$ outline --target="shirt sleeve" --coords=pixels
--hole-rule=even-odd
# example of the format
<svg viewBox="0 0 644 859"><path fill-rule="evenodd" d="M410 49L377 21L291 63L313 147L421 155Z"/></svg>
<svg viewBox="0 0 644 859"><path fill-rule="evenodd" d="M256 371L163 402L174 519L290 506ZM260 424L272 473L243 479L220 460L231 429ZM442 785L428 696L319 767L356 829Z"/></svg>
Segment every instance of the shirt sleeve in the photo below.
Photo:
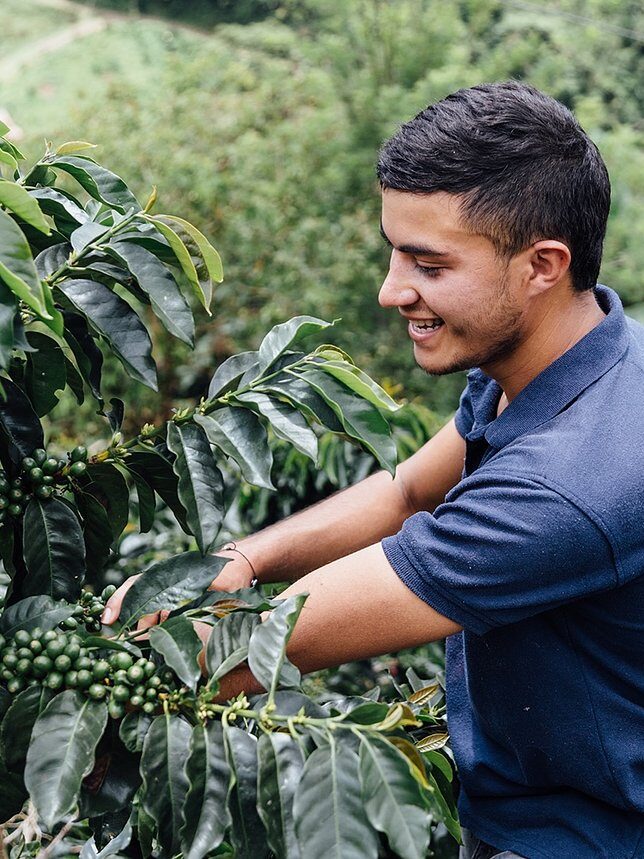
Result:
<svg viewBox="0 0 644 859"><path fill-rule="evenodd" d="M553 489L523 477L487 475L482 471L460 483L434 513L420 512L409 518L397 535L383 539L382 545L387 559L402 581L418 596L442 614L475 634L481 635L496 627L513 623L591 594L615 587L618 580L612 549L600 526L588 515Z"/></svg>
<svg viewBox="0 0 644 859"><path fill-rule="evenodd" d="M464 439L471 430L474 423L474 415L470 387L468 383L461 395L458 409L454 417L456 429Z"/></svg>

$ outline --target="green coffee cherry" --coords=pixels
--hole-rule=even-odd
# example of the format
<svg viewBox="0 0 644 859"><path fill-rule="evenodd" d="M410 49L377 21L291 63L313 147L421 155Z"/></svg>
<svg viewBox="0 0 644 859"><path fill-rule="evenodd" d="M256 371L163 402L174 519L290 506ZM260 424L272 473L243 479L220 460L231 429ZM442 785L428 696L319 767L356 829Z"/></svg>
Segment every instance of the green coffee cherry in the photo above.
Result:
<svg viewBox="0 0 644 859"><path fill-rule="evenodd" d="M42 484L48 486L52 486L55 482L55 480L53 476L49 475L44 475L42 479Z"/></svg>
<svg viewBox="0 0 644 859"><path fill-rule="evenodd" d="M53 661L46 655L42 654L35 657L32 664L32 669L36 677L43 677L53 669Z"/></svg>
<svg viewBox="0 0 644 859"><path fill-rule="evenodd" d="M93 676L91 671L87 669L80 669L77 673L77 684L78 688L83 689L88 689L93 683Z"/></svg>
<svg viewBox="0 0 644 859"><path fill-rule="evenodd" d="M47 459L47 452L43 449L35 449L32 454L33 459L37 465L42 465Z"/></svg>
<svg viewBox="0 0 644 859"><path fill-rule="evenodd" d="M35 487L34 493L38 499L45 500L51 498L54 489L50 486L43 485L39 485Z"/></svg>
<svg viewBox="0 0 644 859"><path fill-rule="evenodd" d="M44 461L42 465L42 469L45 474L50 475L54 475L59 469L59 462L56 458L50 457Z"/></svg>
<svg viewBox="0 0 644 859"><path fill-rule="evenodd" d="M15 694L21 691L25 688L25 680L21 677L12 677L7 683L7 689L10 694Z"/></svg>
<svg viewBox="0 0 644 859"><path fill-rule="evenodd" d="M48 641L46 645L46 653L52 660L55 659L64 652L66 645L66 641L65 637L61 635L52 640Z"/></svg>
<svg viewBox="0 0 644 859"><path fill-rule="evenodd" d="M71 450L70 459L72 463L79 462L86 462L88 454L87 447L80 445Z"/></svg>
<svg viewBox="0 0 644 859"><path fill-rule="evenodd" d="M72 665L72 661L67 653L63 653L54 660L54 665L56 669L64 674L71 669Z"/></svg>
<svg viewBox="0 0 644 859"><path fill-rule="evenodd" d="M112 690L112 699L117 702L123 703L128 701L130 698L130 690L127 686L123 685L115 685Z"/></svg>
<svg viewBox="0 0 644 859"><path fill-rule="evenodd" d="M130 699L130 703L133 707L137 708L141 708L145 702L142 696L138 695L133 695Z"/></svg>
<svg viewBox="0 0 644 859"><path fill-rule="evenodd" d="M8 506L8 512L11 516L16 517L20 516L22 513L22 508L19 504L13 503Z"/></svg>
<svg viewBox="0 0 644 859"><path fill-rule="evenodd" d="M123 651L119 651L111 656L110 661L111 666L116 669L130 669L133 665L134 660L131 655Z"/></svg>
<svg viewBox="0 0 644 859"><path fill-rule="evenodd" d="M34 466L33 468L29 469L28 475L30 480L33 484L37 484L41 483L45 475L42 469L38 466Z"/></svg>
<svg viewBox="0 0 644 859"><path fill-rule="evenodd" d="M0 494L5 494L8 492L10 484L3 472L0 476Z"/></svg>
<svg viewBox="0 0 644 859"><path fill-rule="evenodd" d="M37 461L32 457L24 457L21 463L21 467L23 471L27 472L36 467L37 467Z"/></svg>
<svg viewBox="0 0 644 859"><path fill-rule="evenodd" d="M73 462L69 469L69 474L73 477L79 477L85 473L87 469L87 466L85 462Z"/></svg>
<svg viewBox="0 0 644 859"><path fill-rule="evenodd" d="M0 510L4 511L9 506L9 502L8 498L4 495L0 495Z"/></svg>
<svg viewBox="0 0 644 859"><path fill-rule="evenodd" d="M151 715L155 712L156 708L156 704L151 701L145 701L142 706L142 709L144 713Z"/></svg>
<svg viewBox="0 0 644 859"><path fill-rule="evenodd" d="M29 647L21 647L16 650L16 654L19 659L26 659L31 662L33 658L33 653Z"/></svg>
<svg viewBox="0 0 644 859"><path fill-rule="evenodd" d="M111 584L106 586L103 590L101 594L101 598L105 601L111 598L112 595L116 592L117 588L115 585Z"/></svg>
<svg viewBox="0 0 644 859"><path fill-rule="evenodd" d="M93 665L92 672L93 678L96 680L101 680L106 678L110 672L110 664L105 660L99 660Z"/></svg>
<svg viewBox="0 0 644 859"><path fill-rule="evenodd" d="M51 689L55 691L62 688L64 684L64 676L59 672L55 671L51 671L47 676L45 680L44 685Z"/></svg>
<svg viewBox="0 0 644 859"><path fill-rule="evenodd" d="M78 672L74 670L69 670L65 675L65 685L69 688L74 688L77 686L78 678Z"/></svg>
<svg viewBox="0 0 644 859"><path fill-rule="evenodd" d="M89 687L88 692L89 696L94 700L102 700L106 697L107 693L107 687L99 683L94 683Z"/></svg>
<svg viewBox="0 0 644 859"><path fill-rule="evenodd" d="M13 641L15 646L20 647L28 646L30 644L32 637L31 633L24 629L20 629L16 631L13 637Z"/></svg>

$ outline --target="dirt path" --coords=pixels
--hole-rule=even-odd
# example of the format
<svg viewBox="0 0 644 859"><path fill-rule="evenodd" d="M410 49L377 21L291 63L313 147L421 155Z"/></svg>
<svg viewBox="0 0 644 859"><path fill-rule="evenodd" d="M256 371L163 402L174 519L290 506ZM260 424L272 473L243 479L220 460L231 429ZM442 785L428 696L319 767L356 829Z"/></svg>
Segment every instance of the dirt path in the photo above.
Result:
<svg viewBox="0 0 644 859"><path fill-rule="evenodd" d="M111 22L139 20L152 21L163 24L169 28L187 30L207 37L207 32L191 26L153 16L131 14L108 10L97 13L97 9L68 0L33 0L37 5L67 11L72 11L78 15L78 20L74 23L28 43L22 48L0 59L0 78L5 81L15 78L26 66L41 59L43 55L56 52L75 41L100 32L108 27Z"/></svg>

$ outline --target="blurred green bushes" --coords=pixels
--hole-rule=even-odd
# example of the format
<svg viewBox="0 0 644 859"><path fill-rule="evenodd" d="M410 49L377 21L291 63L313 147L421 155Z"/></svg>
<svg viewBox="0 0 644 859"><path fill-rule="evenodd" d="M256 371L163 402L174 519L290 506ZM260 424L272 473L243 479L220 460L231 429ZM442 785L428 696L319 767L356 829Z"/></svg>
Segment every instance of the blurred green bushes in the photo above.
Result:
<svg viewBox="0 0 644 859"><path fill-rule="evenodd" d="M453 89L483 81L515 77L538 86L572 107L600 148L612 173L613 201L602 276L630 305L644 300L644 220L636 207L644 186L644 157L641 146L643 30L640 4L615 0L562 0L556 8L491 0L357 0L346 5L325 0L292 0L278 4L251 1L233 6L258 23L220 25L203 34L139 17L111 21L107 29L33 62L21 72L21 86L0 82L0 102L31 135L23 144L28 151L44 134L57 140L80 137L101 143L101 155L146 196L153 177L159 183L162 209L182 211L213 239L224 259L226 278L218 293L214 319L200 330L196 355L169 349L159 356L167 399L199 394L214 365L229 353L253 346L270 325L299 312L344 320L331 335L373 374L442 415L456 407L462 376L428 379L414 364L408 339L397 313L382 311L375 301L388 259L378 232L379 200L373 167L378 147L400 122ZM165 4L167 13L191 15L201 6L222 16L231 3ZM145 4L152 13L165 2Z"/></svg>

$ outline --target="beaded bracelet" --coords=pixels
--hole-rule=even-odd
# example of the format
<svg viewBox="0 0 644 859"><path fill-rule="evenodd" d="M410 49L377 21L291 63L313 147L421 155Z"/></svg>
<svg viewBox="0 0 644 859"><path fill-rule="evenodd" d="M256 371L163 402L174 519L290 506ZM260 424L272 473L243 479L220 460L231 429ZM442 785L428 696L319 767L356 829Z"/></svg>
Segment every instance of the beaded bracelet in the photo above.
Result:
<svg viewBox="0 0 644 859"><path fill-rule="evenodd" d="M234 541L230 541L216 551L232 551L241 555L248 564L250 566L253 576L250 583L250 587L255 587L258 583L257 575L253 565L249 558L239 549Z"/></svg>

